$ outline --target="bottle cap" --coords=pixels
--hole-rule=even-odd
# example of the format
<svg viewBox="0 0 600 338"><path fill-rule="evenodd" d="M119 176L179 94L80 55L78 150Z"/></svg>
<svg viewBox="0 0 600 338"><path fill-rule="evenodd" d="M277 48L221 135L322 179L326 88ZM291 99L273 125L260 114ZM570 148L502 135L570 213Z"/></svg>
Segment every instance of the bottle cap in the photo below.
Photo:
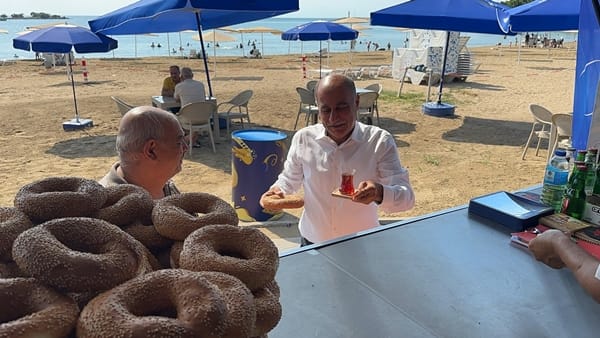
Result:
<svg viewBox="0 0 600 338"><path fill-rule="evenodd" d="M558 156L566 156L566 150L561 148L557 148L559 149L556 149L554 154Z"/></svg>

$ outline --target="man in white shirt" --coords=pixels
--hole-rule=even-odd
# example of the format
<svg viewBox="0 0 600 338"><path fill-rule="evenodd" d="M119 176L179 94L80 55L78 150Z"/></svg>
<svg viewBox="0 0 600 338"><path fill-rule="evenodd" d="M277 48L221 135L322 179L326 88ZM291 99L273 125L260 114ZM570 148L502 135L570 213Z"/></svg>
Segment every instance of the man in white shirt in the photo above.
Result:
<svg viewBox="0 0 600 338"><path fill-rule="evenodd" d="M174 98L179 102L181 102L182 107L189 103L198 102L202 102L206 100L205 88L202 82L193 79L194 75L190 67L183 67L181 70L181 77L182 81L175 86L174 94Z"/></svg>
<svg viewBox="0 0 600 338"><path fill-rule="evenodd" d="M190 67L183 67L181 70L181 82L175 86L174 95L176 101L180 102L182 107L190 103L206 101L205 89L203 83L193 79L194 75ZM198 133L194 132L190 137L192 138L193 147L200 147L198 140Z"/></svg>
<svg viewBox="0 0 600 338"><path fill-rule="evenodd" d="M261 198L261 204L265 197L273 195L283 196L297 192L302 186L304 190L304 208L299 224L302 245L317 243L378 226L378 205L388 212L396 212L408 210L414 206L414 193L410 184L408 170L401 165L393 135L379 127L362 124L356 120L359 100L353 81L342 75L333 74L322 79L315 89L321 124L312 125L299 130L293 137L283 170L277 180ZM354 171L355 192L348 198L333 197L331 193L340 187L342 172Z"/></svg>

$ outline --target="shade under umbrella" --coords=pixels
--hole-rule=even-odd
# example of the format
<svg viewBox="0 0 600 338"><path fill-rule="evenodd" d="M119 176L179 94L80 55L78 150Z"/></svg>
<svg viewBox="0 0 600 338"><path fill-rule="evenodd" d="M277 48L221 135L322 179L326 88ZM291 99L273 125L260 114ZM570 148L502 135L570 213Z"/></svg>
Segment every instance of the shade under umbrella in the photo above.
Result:
<svg viewBox="0 0 600 338"><path fill-rule="evenodd" d="M201 35L202 29L212 29L271 17L299 10L299 0L255 0L251 1L239 0L141 0L89 21L89 25L93 31L112 35L135 34L152 32L156 33L165 32L178 32L190 29L198 31L206 74L210 97L213 96L205 50Z"/></svg>
<svg viewBox="0 0 600 338"><path fill-rule="evenodd" d="M327 21L313 21L311 22L294 27L284 32L281 36L283 40L317 41L319 41L319 78L321 77L322 61L322 50L321 42L325 40L353 40L357 38L360 32L343 25Z"/></svg>
<svg viewBox="0 0 600 338"><path fill-rule="evenodd" d="M439 30L448 31L442 65L442 70L437 105L441 111L447 110L446 116L454 113L454 106L442 103L442 93L449 41L450 31L492 34L503 34L508 31L505 20L507 7L490 0L412 0L377 11L371 13L371 25L375 25L421 29ZM429 101L423 107L424 111L430 108Z"/></svg>
<svg viewBox="0 0 600 338"><path fill-rule="evenodd" d="M107 52L118 47L117 41L102 34L96 34L86 28L78 26L61 24L35 30L17 37L13 39L13 47L27 51L57 53L67 53L71 80L75 112L75 119L71 121L63 123L63 128L66 130L77 129L93 125L91 120L85 119L80 120L77 105L74 80L72 68L72 61L70 58L70 54L73 49L79 53L88 53Z"/></svg>

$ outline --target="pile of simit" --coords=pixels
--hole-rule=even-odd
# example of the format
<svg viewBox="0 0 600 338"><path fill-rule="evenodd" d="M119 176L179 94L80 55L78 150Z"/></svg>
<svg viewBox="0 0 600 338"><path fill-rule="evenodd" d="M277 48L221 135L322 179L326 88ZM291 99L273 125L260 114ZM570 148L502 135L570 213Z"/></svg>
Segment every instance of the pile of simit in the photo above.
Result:
<svg viewBox="0 0 600 338"><path fill-rule="evenodd" d="M255 228L239 227L235 210L225 201L207 193L183 193L154 201L146 191L134 185L120 185L106 188L89 179L74 177L50 177L23 186L15 196L14 207L0 207L0 337L263 337L277 325L281 317L279 290L275 277L279 261L277 248L270 239Z"/></svg>

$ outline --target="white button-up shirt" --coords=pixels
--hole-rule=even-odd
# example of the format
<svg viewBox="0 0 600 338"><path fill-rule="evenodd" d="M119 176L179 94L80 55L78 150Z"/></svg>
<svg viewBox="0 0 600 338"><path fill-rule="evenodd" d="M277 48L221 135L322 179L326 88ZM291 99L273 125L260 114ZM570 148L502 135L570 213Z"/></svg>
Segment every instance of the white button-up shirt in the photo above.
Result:
<svg viewBox="0 0 600 338"><path fill-rule="evenodd" d="M355 188L361 181L372 180L383 185L384 191L381 207L385 212L395 212L408 210L414 206L414 194L410 184L408 171L401 166L394 138L390 133L380 128L357 122L350 138L338 146L327 134L323 124L318 124L301 129L293 137L283 171L273 185L278 187L286 194L296 193L302 186L304 190L304 209L299 222L299 228L302 236L312 242L321 242L374 227L379 225L377 207L375 202L367 205L331 195L340 185L342 172L355 169L354 182Z"/></svg>
<svg viewBox="0 0 600 338"><path fill-rule="evenodd" d="M192 79L186 79L179 83L175 87L174 94L174 98L181 101L181 108L187 104L197 102L202 102L206 100L205 88L202 82Z"/></svg>

